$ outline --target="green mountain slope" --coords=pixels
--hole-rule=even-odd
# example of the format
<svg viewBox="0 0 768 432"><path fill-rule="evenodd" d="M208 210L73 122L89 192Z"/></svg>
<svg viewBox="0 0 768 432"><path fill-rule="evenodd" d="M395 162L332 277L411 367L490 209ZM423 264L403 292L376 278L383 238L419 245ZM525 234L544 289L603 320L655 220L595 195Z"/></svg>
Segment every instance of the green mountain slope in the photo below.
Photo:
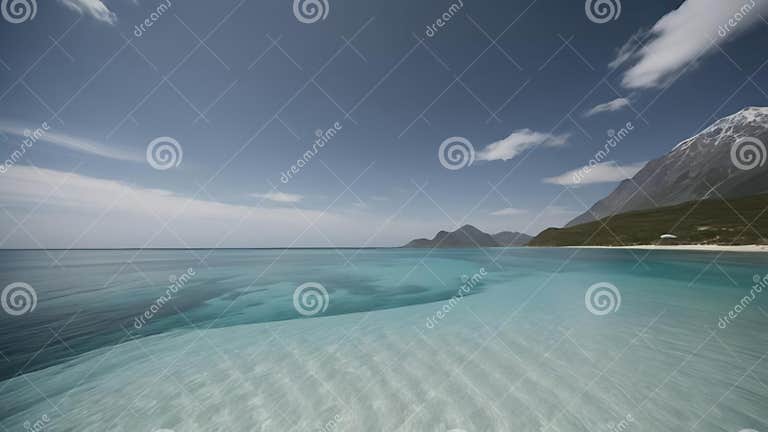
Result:
<svg viewBox="0 0 768 432"><path fill-rule="evenodd" d="M527 246L613 246L647 244L718 244L723 245L768 244L768 193L746 197L723 200L715 199L688 202L668 207L624 213L604 218L599 221L591 222L560 229L556 228L546 229L529 242ZM660 236L667 233L677 235L677 240L661 240Z"/></svg>

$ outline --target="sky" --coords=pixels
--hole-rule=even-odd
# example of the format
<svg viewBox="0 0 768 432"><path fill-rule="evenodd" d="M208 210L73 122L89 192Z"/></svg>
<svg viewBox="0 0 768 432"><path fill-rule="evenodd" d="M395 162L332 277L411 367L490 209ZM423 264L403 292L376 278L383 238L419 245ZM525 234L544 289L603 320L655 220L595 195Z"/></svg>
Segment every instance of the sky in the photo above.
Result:
<svg viewBox="0 0 768 432"><path fill-rule="evenodd" d="M546 227L564 225L651 161L716 120L748 106L768 106L768 0L727 1L513 0L502 1L234 0L200 1L96 0L24 0L21 10L4 10L0 24L0 227L0 248L299 247L395 246L469 223L487 232L519 231L534 235ZM577 175L592 159L597 165L586 176ZM612 138L609 155L594 160Z"/></svg>

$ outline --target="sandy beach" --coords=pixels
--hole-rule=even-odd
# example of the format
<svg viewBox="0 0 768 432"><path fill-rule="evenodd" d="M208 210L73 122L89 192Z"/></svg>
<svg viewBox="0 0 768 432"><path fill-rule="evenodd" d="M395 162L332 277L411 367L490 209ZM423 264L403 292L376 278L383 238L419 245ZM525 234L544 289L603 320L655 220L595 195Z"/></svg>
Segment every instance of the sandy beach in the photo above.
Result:
<svg viewBox="0 0 768 432"><path fill-rule="evenodd" d="M568 248L583 248L606 249L629 249L652 250L679 250L703 251L742 252L768 252L768 245L682 245L633 245L631 246L564 246Z"/></svg>

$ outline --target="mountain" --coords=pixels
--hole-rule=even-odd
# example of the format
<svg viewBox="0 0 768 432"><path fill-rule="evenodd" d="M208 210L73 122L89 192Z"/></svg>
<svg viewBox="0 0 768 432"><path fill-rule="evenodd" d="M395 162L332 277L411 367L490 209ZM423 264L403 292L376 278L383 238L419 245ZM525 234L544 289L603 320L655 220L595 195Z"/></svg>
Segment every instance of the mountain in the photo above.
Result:
<svg viewBox="0 0 768 432"><path fill-rule="evenodd" d="M651 161L631 179L625 180L609 195L592 206L588 211L569 222L565 227L570 227L612 215L632 211L672 205L708 197L719 198L732 198L768 192L768 166L765 145L768 141L768 107L748 107L737 113L719 120L696 135L680 143L664 156ZM732 146L742 138L753 138L759 140L758 144L746 142L732 158ZM740 169L734 159L744 165L750 165L749 155L756 157L753 169Z"/></svg>
<svg viewBox="0 0 768 432"><path fill-rule="evenodd" d="M533 237L523 233L506 231L503 231L492 235L492 238L501 246L512 247L519 246L523 246L527 244Z"/></svg>
<svg viewBox="0 0 768 432"><path fill-rule="evenodd" d="M483 232L471 225L465 225L455 231L451 232L441 231L431 240L422 238L411 241L403 247L408 248L466 248L489 247L498 247L499 243L489 234Z"/></svg>
<svg viewBox="0 0 768 432"><path fill-rule="evenodd" d="M768 205L768 193L746 197L727 199L709 199L697 201L691 201L673 206L624 213L596 221L565 228L552 228L546 229L529 242L527 246L614 246L648 244L719 244L723 245L768 244L768 239L763 237L760 233L768 233L768 219L764 212ZM663 234L674 234L677 238L671 241L659 239Z"/></svg>

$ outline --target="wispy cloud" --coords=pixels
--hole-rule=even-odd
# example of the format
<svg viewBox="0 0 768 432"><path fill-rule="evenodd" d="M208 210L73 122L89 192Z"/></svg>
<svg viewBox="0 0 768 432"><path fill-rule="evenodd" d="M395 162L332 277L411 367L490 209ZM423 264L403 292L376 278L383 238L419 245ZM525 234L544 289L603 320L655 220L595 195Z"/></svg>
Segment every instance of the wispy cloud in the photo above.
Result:
<svg viewBox="0 0 768 432"><path fill-rule="evenodd" d="M646 162L636 163L622 166L613 161L599 163L591 166L586 166L566 172L560 175L543 179L545 183L567 186L586 184L611 183L624 180L632 177L644 167Z"/></svg>
<svg viewBox="0 0 768 432"><path fill-rule="evenodd" d="M109 10L109 8L100 0L60 0L62 4L79 13L88 15L100 21L107 23L111 25L115 25L117 21L117 17L115 13Z"/></svg>
<svg viewBox="0 0 768 432"><path fill-rule="evenodd" d="M665 15L648 31L641 35L636 35L626 44L622 48L611 66L615 67L626 63L631 65L624 73L622 84L628 88L650 88L665 86L680 71L703 56L717 50L717 44L736 37L754 25L761 22L761 14L768 12L768 2L763 0L723 1L701 0L686 0L679 8ZM637 51L638 39L646 38L650 41Z"/></svg>
<svg viewBox="0 0 768 432"><path fill-rule="evenodd" d="M278 192L270 192L266 193L255 193L250 195L253 197L260 198L275 202L282 203L297 203L303 199L302 195L286 193Z"/></svg>
<svg viewBox="0 0 768 432"><path fill-rule="evenodd" d="M360 245L401 245L407 240L434 229L435 220L399 218L395 220L363 212L348 214L331 210L303 209L281 206L275 207L230 203L192 197L169 190L138 186L115 180L31 166L15 165L0 176L0 201L9 213L25 223L23 231L11 223L0 223L0 238L5 248L136 247L280 247L289 246L336 247ZM384 225L388 229L378 231Z"/></svg>
<svg viewBox="0 0 768 432"><path fill-rule="evenodd" d="M29 238L18 232L13 236L11 224L0 224L0 238L11 237L3 246L18 245L29 247L141 247L148 241L147 247L208 247L217 245L230 246L272 246L287 245L294 241L304 244L329 245L322 240L308 235L297 238L306 228L308 220L316 221L317 227L343 245L349 240L349 235L363 238L366 220L359 220L354 224L348 219L338 214L309 209L271 208L227 203L184 196L169 190L142 187L118 181L30 166L14 166L2 175L0 182L0 200L10 208L36 208L25 224L25 229L34 234L43 244L29 244Z"/></svg>
<svg viewBox="0 0 768 432"><path fill-rule="evenodd" d="M582 212L581 210L572 209L567 207L556 205L551 205L541 210L541 214L548 215L569 215L578 214Z"/></svg>
<svg viewBox="0 0 768 432"><path fill-rule="evenodd" d="M90 140L48 130L43 133L37 140L42 141L74 151L111 159L140 162L146 160L141 154L126 149L122 149L114 146L109 146ZM39 126L31 126L9 121L0 121L0 132L21 137L25 137L32 130L39 128Z"/></svg>
<svg viewBox="0 0 768 432"><path fill-rule="evenodd" d="M504 139L493 143L487 146L478 153L478 159L490 161L495 160L508 160L512 159L527 149L539 145L549 147L558 147L567 144L568 135L555 135L548 133L535 132L529 129L521 129L514 132Z"/></svg>
<svg viewBox="0 0 768 432"><path fill-rule="evenodd" d="M627 107L630 105L630 100L627 98L618 98L611 101L604 103L596 105L585 113L587 117L595 115L600 113L607 112L613 112L618 111Z"/></svg>
<svg viewBox="0 0 768 432"><path fill-rule="evenodd" d="M490 215L495 216L512 216L527 213L527 210L509 207L507 208L501 209L490 213Z"/></svg>
<svg viewBox="0 0 768 432"><path fill-rule="evenodd" d="M644 28L641 28L626 41L619 49L614 60L609 63L609 69L615 69L627 62L634 55L641 44L644 38L648 36L648 30Z"/></svg>

